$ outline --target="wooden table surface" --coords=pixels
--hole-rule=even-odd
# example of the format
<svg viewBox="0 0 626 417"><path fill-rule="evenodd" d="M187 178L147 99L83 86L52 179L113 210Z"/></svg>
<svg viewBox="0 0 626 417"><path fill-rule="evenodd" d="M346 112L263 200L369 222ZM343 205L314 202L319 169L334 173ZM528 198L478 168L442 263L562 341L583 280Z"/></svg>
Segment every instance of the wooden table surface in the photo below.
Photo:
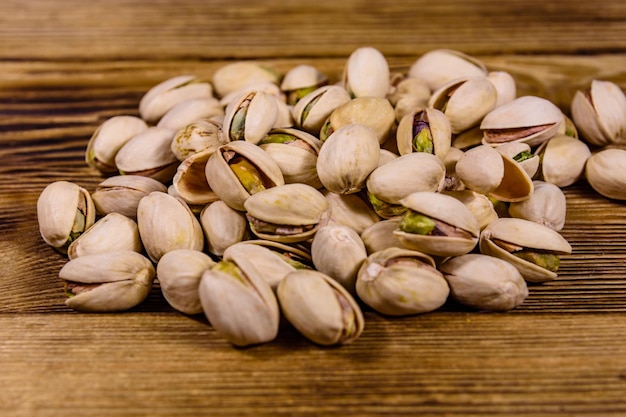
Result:
<svg viewBox="0 0 626 417"><path fill-rule="evenodd" d="M339 348L321 348L308 342L288 326L282 326L277 341L252 348L235 349L217 335L204 318L185 316L168 307L156 286L145 303L125 314L80 314L65 308L63 287L57 273L66 260L40 239L36 217L36 200L43 187L54 180L72 180L92 191L102 177L84 165L85 145L94 129L111 115L136 114L139 100L149 87L171 76L188 73L209 77L220 66L238 59L263 59L284 71L299 63L313 64L336 80L348 55L359 46L372 45L385 54L393 70L404 71L422 54L436 48L454 48L482 59L489 68L511 71L521 94L535 94L552 100L567 113L574 93L595 78L614 81L626 90L626 3L622 1L450 0L401 2L344 0L288 1L256 1L3 0L0 30L0 416L142 416L345 415L504 416L626 416L626 205L597 195L584 181L565 189L569 208L563 234L573 246L573 254L564 257L558 280L531 287L527 301L509 313L478 313L449 304L437 312L404 318L386 318L367 310L365 332L355 343Z"/></svg>

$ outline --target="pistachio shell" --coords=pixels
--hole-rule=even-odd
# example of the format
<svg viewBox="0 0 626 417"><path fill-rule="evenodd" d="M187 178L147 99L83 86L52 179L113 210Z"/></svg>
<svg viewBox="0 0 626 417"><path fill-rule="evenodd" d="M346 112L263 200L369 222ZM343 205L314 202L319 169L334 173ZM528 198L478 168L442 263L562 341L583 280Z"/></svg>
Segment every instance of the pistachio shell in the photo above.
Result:
<svg viewBox="0 0 626 417"><path fill-rule="evenodd" d="M458 51L446 49L436 49L428 52L423 55L414 62L410 68L408 73L409 77L421 79L427 83L432 92L454 79L465 77L478 77L487 75L487 70L484 64L480 61L473 57Z"/></svg>
<svg viewBox="0 0 626 417"><path fill-rule="evenodd" d="M603 149L593 154L587 161L585 171L585 177L594 190L605 197L620 200L626 200L626 150L618 149Z"/></svg>
<svg viewBox="0 0 626 417"><path fill-rule="evenodd" d="M390 133L395 121L395 112L389 101L385 98L367 96L369 97L358 97L343 104L335 109L329 117L330 126L332 130L336 130L344 126L352 124L359 124L367 126L374 131L380 144L384 143ZM323 127L320 134L320 139L325 140L328 135Z"/></svg>
<svg viewBox="0 0 626 417"><path fill-rule="evenodd" d="M70 260L85 255L116 251L127 250L141 252L143 248L140 239L137 225L135 221L119 213L110 213L98 220L88 229L69 245L68 250L68 256Z"/></svg>
<svg viewBox="0 0 626 417"><path fill-rule="evenodd" d="M232 245L243 240L247 231L247 220L242 212L230 208L227 204L219 200L205 206L200 215L200 222L205 235L208 251L217 256L222 256L227 248Z"/></svg>
<svg viewBox="0 0 626 417"><path fill-rule="evenodd" d="M214 266L215 262L207 255L201 251L186 249L177 249L169 252L162 256L157 265L156 272L162 294L170 306L182 313L192 315L202 313L202 308L198 292L200 281L204 272Z"/></svg>
<svg viewBox="0 0 626 417"><path fill-rule="evenodd" d="M294 105L303 97L303 93L309 92L328 83L328 79L327 75L323 73L315 67L310 65L302 64L290 69L285 75L280 86L281 90L287 93L287 104Z"/></svg>
<svg viewBox="0 0 626 417"><path fill-rule="evenodd" d="M511 158L518 162L531 179L537 172L540 164L540 157L536 154L532 154L531 148L527 143L519 142L511 142L500 145L495 148L498 152Z"/></svg>
<svg viewBox="0 0 626 417"><path fill-rule="evenodd" d="M155 123L165 114L176 105L184 101L197 98L212 98L212 89L211 84L192 75L181 75L166 80L152 87L142 98L139 104L139 111L142 118L149 123Z"/></svg>
<svg viewBox="0 0 626 417"><path fill-rule="evenodd" d="M318 135L323 124L333 111L341 105L350 101L350 94L342 87L334 85L327 85L319 88L306 95L293 107L293 118L296 126L314 135Z"/></svg>
<svg viewBox="0 0 626 417"><path fill-rule="evenodd" d="M352 342L361 335L364 325L364 318L359 306L350 294L340 285L335 281L321 272L301 270L289 273L278 285L277 294L282 312L289 322L302 334L314 343L325 346L347 344Z"/></svg>
<svg viewBox="0 0 626 417"><path fill-rule="evenodd" d="M501 182L504 175L504 165L501 155L491 147L487 145L481 145L470 149L463 154L458 160L455 166L455 173L467 188L482 194L487 194L495 190Z"/></svg>
<svg viewBox="0 0 626 417"><path fill-rule="evenodd" d="M278 72L273 68L265 63L246 61L239 61L221 66L214 74L212 79L212 83L218 96L223 97L232 92L243 88L254 83L267 82L278 84L280 76Z"/></svg>
<svg viewBox="0 0 626 417"><path fill-rule="evenodd" d="M563 188L573 184L583 177L586 163L591 154L589 147L582 141L572 137L564 135L556 135L548 141L544 143L537 153L541 154L541 172L543 180Z"/></svg>
<svg viewBox="0 0 626 417"><path fill-rule="evenodd" d="M431 92L426 82L420 79L407 77L400 75L399 79L395 80L392 74L392 81L390 90L387 97L395 109L396 121L399 122L407 114L419 108L426 108L429 97L430 99Z"/></svg>
<svg viewBox="0 0 626 417"><path fill-rule="evenodd" d="M164 184L154 179L148 177L133 175L118 175L103 180L96 188L95 192L91 195L96 209L98 213L103 215L114 212L119 213L133 219L136 219L137 209L140 199L154 191L166 192L167 190Z"/></svg>
<svg viewBox="0 0 626 417"><path fill-rule="evenodd" d="M398 228L399 221L398 217L393 219L383 220L375 223L370 226L361 233L361 238L366 248L368 255L370 255L375 252L381 251L390 247L406 248L394 233Z"/></svg>
<svg viewBox="0 0 626 417"><path fill-rule="evenodd" d="M183 128L189 124L196 121L224 114L224 110L217 99L213 97L203 97L183 101L173 107L164 114L157 124L160 127L166 128L173 131L177 131Z"/></svg>
<svg viewBox="0 0 626 417"><path fill-rule="evenodd" d="M372 225L381 220L368 203L357 194L339 194L324 190L325 197L329 204L331 216L328 224L339 224L347 226L353 229L360 234L367 228Z"/></svg>
<svg viewBox="0 0 626 417"><path fill-rule="evenodd" d="M240 140L244 140L256 144L265 136L274 125L278 114L278 110L275 98L268 94L261 91L253 91L242 94L239 98L232 101L225 110L225 116L224 120L223 131L229 141ZM240 124L243 128L235 126Z"/></svg>
<svg viewBox="0 0 626 417"><path fill-rule="evenodd" d="M487 74L487 78L494 86L497 93L497 100L495 106L496 107L506 104L514 100L517 95L517 89L515 80L511 74L505 71L491 71Z"/></svg>
<svg viewBox="0 0 626 417"><path fill-rule="evenodd" d="M501 155L503 163L504 173L502 180L496 189L489 193L490 197L503 202L512 202L523 201L529 198L533 192L533 185L532 180L523 167L511 158L505 155Z"/></svg>
<svg viewBox="0 0 626 417"><path fill-rule="evenodd" d="M205 173L207 161L215 151L214 149L208 149L191 155L179 164L172 181L172 185L177 195L191 205L204 205L219 199L216 193L209 186Z"/></svg>
<svg viewBox="0 0 626 417"><path fill-rule="evenodd" d="M442 193L453 197L462 202L467 207L477 220L479 228L482 230L489 224L499 218L496 212L493 204L489 198L483 194L477 193L471 190L459 190L457 191L445 191Z"/></svg>
<svg viewBox="0 0 626 417"><path fill-rule="evenodd" d="M511 217L526 219L546 226L556 231L560 231L564 226L566 218L566 198L562 190L557 186L553 184L541 181L533 181L534 186L534 190L530 198L524 201L511 203L509 206L508 212Z"/></svg>
<svg viewBox="0 0 626 417"><path fill-rule="evenodd" d="M178 131L173 138L171 145L171 150L177 158L181 162L193 154L200 152L206 149L215 149L228 142L221 133L222 123L211 118L206 120L198 120L187 125Z"/></svg>
<svg viewBox="0 0 626 417"><path fill-rule="evenodd" d="M463 304L479 310L502 311L510 310L522 304L528 295L528 288L525 281L517 269L507 262L494 257L477 254L468 254L448 259L442 263L439 268L449 285L452 298Z"/></svg>
<svg viewBox="0 0 626 417"><path fill-rule="evenodd" d="M393 247L382 251L371 254L362 265L359 271L356 286L357 294L362 301L380 313L395 316L400 316L430 312L442 306L445 302L449 294L449 288L442 274L436 269L433 259L422 253L410 250Z"/></svg>
<svg viewBox="0 0 626 417"><path fill-rule="evenodd" d="M348 59L344 69L343 80L343 84L353 97L385 97L390 88L390 78L389 67L386 59L380 51L372 47L360 47L353 51Z"/></svg>
<svg viewBox="0 0 626 417"><path fill-rule="evenodd" d="M437 109L432 108L428 108L423 110L416 110L409 113L402 118L398 126L396 134L397 147L400 155L424 151L416 147L415 140L416 136L425 129L428 133L428 137L432 145L432 149L429 153L433 153L441 159L444 159L450 148L451 144L451 128L449 120L444 113Z"/></svg>

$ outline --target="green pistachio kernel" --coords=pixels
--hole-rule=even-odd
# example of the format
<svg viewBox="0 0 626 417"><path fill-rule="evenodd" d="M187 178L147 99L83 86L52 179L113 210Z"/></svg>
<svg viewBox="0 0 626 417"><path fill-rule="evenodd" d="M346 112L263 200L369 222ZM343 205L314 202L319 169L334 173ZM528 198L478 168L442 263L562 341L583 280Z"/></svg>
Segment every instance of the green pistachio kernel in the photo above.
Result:
<svg viewBox="0 0 626 417"><path fill-rule="evenodd" d="M237 177L244 188L251 194L253 194L264 190L265 188L261 175L256 167L246 159L238 155L229 160L229 166Z"/></svg>
<svg viewBox="0 0 626 417"><path fill-rule="evenodd" d="M433 142L432 137L428 128L423 128L414 136L412 144L415 152L423 152L433 154L434 150Z"/></svg>
<svg viewBox="0 0 626 417"><path fill-rule="evenodd" d="M514 160L519 163L532 158L534 157L534 154L532 152L528 151L522 151L513 157Z"/></svg>
<svg viewBox="0 0 626 417"><path fill-rule="evenodd" d="M246 100L234 115L231 123L229 132L231 140L245 140L245 121L249 104L249 100Z"/></svg>
<svg viewBox="0 0 626 417"><path fill-rule="evenodd" d="M535 264L543 268L556 273L560 265L560 259L558 255L543 252L539 252L526 249L522 250L511 253L520 258Z"/></svg>
<svg viewBox="0 0 626 417"><path fill-rule="evenodd" d="M399 223L399 229L407 233L411 233L423 235L426 235L430 233L435 229L436 225L435 221L428 217L409 209L402 218Z"/></svg>
<svg viewBox="0 0 626 417"><path fill-rule="evenodd" d="M407 211L406 207L399 205L389 203L380 199L372 193L368 192L367 193L368 198L375 212L380 216L384 218L389 218L401 215Z"/></svg>
<svg viewBox="0 0 626 417"><path fill-rule="evenodd" d="M257 144L260 145L271 143L279 143L284 144L292 142L298 139L294 136L286 133L270 133Z"/></svg>

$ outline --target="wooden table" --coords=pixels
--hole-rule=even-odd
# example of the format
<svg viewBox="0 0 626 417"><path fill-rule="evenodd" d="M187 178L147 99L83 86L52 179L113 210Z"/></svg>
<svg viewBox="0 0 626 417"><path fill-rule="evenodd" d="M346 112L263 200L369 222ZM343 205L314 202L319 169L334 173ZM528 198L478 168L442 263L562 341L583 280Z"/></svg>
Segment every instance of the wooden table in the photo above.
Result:
<svg viewBox="0 0 626 417"><path fill-rule="evenodd" d="M492 69L504 69L514 74L520 93L549 97L567 113L574 93L595 78L614 81L626 89L626 4L622 1L574 1L515 0L497 3L484 0L416 2L337 0L296 1L156 1L4 0L0 17L0 377L0 416L103 416L384 415L473 416L626 415L626 205L598 196L584 181L565 189L569 211L563 235L573 244L573 255L564 257L557 281L531 287L527 302L509 313L477 313L451 305L430 314L394 319L366 311L366 331L354 344L338 348L319 348L284 325L275 342L247 349L235 349L218 336L203 317L187 317L169 308L156 287L144 304L124 314L78 314L66 308L58 271L66 260L40 239L36 217L35 201L45 185L60 178L78 183L92 191L101 178L82 161L87 140L99 123L116 114L137 114L138 99L154 84L174 75L192 73L209 77L220 65L240 59L263 59L284 71L299 63L314 64L336 81L350 52L367 44L382 50L394 70L405 71L421 54L436 48L453 48L481 58Z"/></svg>

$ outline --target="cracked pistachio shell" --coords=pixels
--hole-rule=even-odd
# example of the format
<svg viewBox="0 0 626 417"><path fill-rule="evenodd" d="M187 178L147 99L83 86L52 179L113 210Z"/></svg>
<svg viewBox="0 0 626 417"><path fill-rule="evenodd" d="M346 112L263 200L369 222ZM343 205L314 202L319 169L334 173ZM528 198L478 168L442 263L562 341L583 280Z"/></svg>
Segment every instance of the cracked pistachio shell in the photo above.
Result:
<svg viewBox="0 0 626 417"><path fill-rule="evenodd" d="M153 192L141 199L138 206L137 219L139 233L145 249L150 259L156 262L167 252L177 249L190 249L202 251L204 244L203 230L199 222L186 203L181 199L162 192Z"/></svg>
<svg viewBox="0 0 626 417"><path fill-rule="evenodd" d="M393 231L398 230L399 218L395 218L393 219L383 220L373 224L363 231L360 236L366 248L368 255L392 247L405 248Z"/></svg>
<svg viewBox="0 0 626 417"><path fill-rule="evenodd" d="M390 73L388 64L384 55L378 50L372 47L360 47L353 51L346 62L343 73L342 82L346 90L354 97L378 97L385 98L390 88Z"/></svg>
<svg viewBox="0 0 626 417"><path fill-rule="evenodd" d="M154 191L166 192L167 190L164 184L154 179L148 177L133 175L118 175L106 179L97 186L95 191L91 196L98 214L104 215L115 212L119 213L132 219L136 219L137 210L140 199Z"/></svg>
<svg viewBox="0 0 626 417"><path fill-rule="evenodd" d="M328 84L328 77L314 66L303 64L294 67L287 71L280 85L281 90L287 94L287 103L294 106L301 98L309 92L322 86Z"/></svg>
<svg viewBox="0 0 626 417"><path fill-rule="evenodd" d="M566 187L575 183L584 176L585 167L587 160L591 155L591 151L586 143L582 141L572 137L564 135L557 135L542 144L536 153L541 154L541 178L545 181L556 185L562 188Z"/></svg>
<svg viewBox="0 0 626 417"><path fill-rule="evenodd" d="M364 318L359 306L352 296L337 282L319 271L307 270L292 271L278 284L277 295L282 313L291 324L305 337L315 343L324 346L348 344L357 339L362 333L364 326Z"/></svg>
<svg viewBox="0 0 626 417"><path fill-rule="evenodd" d="M183 199L187 203L191 205L203 205L219 200L218 196L209 186L205 172L207 162L216 149L205 149L207 150L192 154L178 165L177 169L172 181L172 186L177 196Z"/></svg>
<svg viewBox="0 0 626 417"><path fill-rule="evenodd" d="M356 192L365 187L365 182L369 174L377 167L380 154L380 146L374 132L368 126L354 124L342 127L330 135L324 143L319 152L316 167L319 179L327 190L341 194L348 194Z"/></svg>
<svg viewBox="0 0 626 417"><path fill-rule="evenodd" d="M222 256L227 248L232 245L241 241L245 238L247 230L247 221L244 214L240 211L234 210L221 200L219 200L205 206L200 215L200 222L205 235L208 251L217 256Z"/></svg>
<svg viewBox="0 0 626 417"><path fill-rule="evenodd" d="M203 273L198 290L202 307L205 315L217 333L236 346L245 346L269 342L276 338L279 326L280 314L277 300L269 284L255 271L246 270L229 261L222 261Z"/></svg>
<svg viewBox="0 0 626 417"><path fill-rule="evenodd" d="M585 177L594 190L605 197L618 200L626 200L626 150L620 149L603 149L593 154L587 161L585 171Z"/></svg>
<svg viewBox="0 0 626 417"><path fill-rule="evenodd" d="M234 141L218 148L209 159L206 164L205 174L209 185L219 198L235 210L245 211L243 204L251 195L261 190L284 184L284 178L278 164L272 159L270 155L258 146L246 141Z"/></svg>
<svg viewBox="0 0 626 417"><path fill-rule="evenodd" d="M184 101L197 98L209 98L213 96L213 92L211 84L192 75L181 75L166 80L152 87L141 99L139 105L139 112L142 119L149 123L156 123L171 109L178 104Z"/></svg>
<svg viewBox="0 0 626 417"><path fill-rule="evenodd" d="M534 96L521 96L504 105L498 107L489 112L483 119L480 125L483 135L482 143L494 146L504 143L517 141L527 143L532 147L539 145L555 135L564 123L564 116L560 109L554 104L546 99Z"/></svg>
<svg viewBox="0 0 626 417"><path fill-rule="evenodd" d="M356 286L357 294L362 301L380 313L395 316L402 316L430 312L442 306L446 301L449 294L449 287L442 274L435 267L435 262L430 256L416 251L393 247L371 254L362 265L359 271Z"/></svg>
<svg viewBox="0 0 626 417"><path fill-rule="evenodd" d="M585 140L592 145L603 146L618 142L622 142L626 136L626 97L620 87L615 83L608 81L593 80L589 88L585 91L577 91L572 101L571 109L573 122Z"/></svg>
<svg viewBox="0 0 626 417"><path fill-rule="evenodd" d="M156 274L162 294L170 306L179 311L185 314L192 315L202 313L202 308L198 292L200 281L204 272L214 266L215 262L206 254L200 251L187 249L177 249L164 254L158 262L156 269Z"/></svg>
<svg viewBox="0 0 626 417"><path fill-rule="evenodd" d="M274 125L278 114L278 110L275 98L268 94L261 91L249 91L244 93L239 97L230 102L225 111L223 127L223 134L230 141L244 140L256 144L265 136Z"/></svg>
<svg viewBox="0 0 626 417"><path fill-rule="evenodd" d="M416 213L426 217L436 222L440 222L439 228L443 233L443 235L411 233L401 230L402 221L394 233L403 245L410 249L417 250L434 256L456 256L470 252L476 245L478 241L479 231L478 223L475 217L465 204L453 197L440 193L424 191L413 193L401 200L401 204ZM411 213L407 212L406 216Z"/></svg>
<svg viewBox="0 0 626 417"><path fill-rule="evenodd" d="M442 193L453 197L462 202L471 212L477 220L479 228L482 230L489 224L499 218L498 215L491 200L485 195L469 190L459 190L457 191L445 191Z"/></svg>
<svg viewBox="0 0 626 417"><path fill-rule="evenodd" d="M119 213L110 213L98 220L88 229L69 245L68 250L68 256L70 260L85 255L116 251L127 250L138 252L142 251L143 247L140 239L137 225L135 221Z"/></svg>
<svg viewBox="0 0 626 417"><path fill-rule="evenodd" d="M511 74L505 71L491 71L487 74L487 78L494 86L497 93L497 98L495 106L496 107L506 104L514 100L517 95L517 91L515 79L513 78Z"/></svg>
<svg viewBox="0 0 626 417"><path fill-rule="evenodd" d="M394 108L397 123L407 114L417 109L422 109L427 108L428 99L431 97L431 91L425 81L415 78L405 77L399 73L398 77L391 76L391 86L387 98Z"/></svg>
<svg viewBox="0 0 626 417"><path fill-rule="evenodd" d="M451 128L449 120L444 113L437 109L430 108L415 110L407 114L400 121L396 133L396 140L399 153L403 155L415 152L422 152L434 154L441 159L444 159L451 146ZM416 138L423 138L418 142ZM425 131L428 134L421 133Z"/></svg>
<svg viewBox="0 0 626 417"><path fill-rule="evenodd" d="M371 204L378 215L384 218L390 218L401 214L405 211L399 201L416 191L441 191L444 186L446 169L442 161L434 155L422 152L416 152L403 155L375 169L368 177L366 185Z"/></svg>
<svg viewBox="0 0 626 417"><path fill-rule="evenodd" d="M508 262L494 257L478 254L468 254L451 258L442 263L439 268L449 285L451 297L460 303L478 310L497 311L505 311L513 309L522 304L528 295L528 288L526 282L516 268Z"/></svg>
<svg viewBox="0 0 626 417"><path fill-rule="evenodd" d="M222 127L222 123L214 119L206 119L192 122L181 129L176 133L171 143L171 150L177 158L181 162L193 154L200 152L206 149L215 149L228 142L223 136L221 131Z"/></svg>
<svg viewBox="0 0 626 417"><path fill-rule="evenodd" d="M258 82L246 85L243 87L228 94L220 99L220 103L225 109L233 100L239 100L241 97L253 92L262 92L267 94L276 98L278 102L285 102L285 97L279 86L273 82L265 81L263 82Z"/></svg>
<svg viewBox="0 0 626 417"><path fill-rule="evenodd" d="M271 251L285 262L297 269L312 269L314 268L311 257L309 244L288 244L262 239L251 239L240 243L242 244L259 245Z"/></svg>
<svg viewBox="0 0 626 417"><path fill-rule="evenodd" d="M391 104L386 98L378 97L358 97L343 104L335 109L330 115L328 121L322 128L320 134L320 139L325 140L333 131L350 124L358 124L367 126L374 131L380 144L383 144L387 139L395 122L395 113Z"/></svg>
<svg viewBox="0 0 626 417"><path fill-rule="evenodd" d="M254 194L244 202L244 206L251 230L258 238L287 243L302 242L312 237L318 229L326 224L330 215L328 202L321 192L314 188L305 184L284 184Z"/></svg>
<svg viewBox="0 0 626 417"><path fill-rule="evenodd" d="M497 97L497 92L493 84L486 77L476 77L472 78L463 78L452 81L444 85L434 92L427 105L442 111L449 120L452 133L457 134L478 125L486 114L495 108Z"/></svg>
<svg viewBox="0 0 626 417"><path fill-rule="evenodd" d="M536 154L532 154L531 148L527 143L519 142L509 142L501 145L495 148L500 154L505 155L513 159L521 165L531 179L537 172L540 164L540 157Z"/></svg>
<svg viewBox="0 0 626 417"><path fill-rule="evenodd" d="M311 92L298 101L292 110L295 126L300 128L314 135L318 135L323 125L332 112L337 108L351 100L349 93L342 87L335 85L325 85Z"/></svg>
<svg viewBox="0 0 626 417"><path fill-rule="evenodd" d="M318 177L316 168L317 158L321 144L320 140L308 133L294 128L280 128L271 130L266 137L259 142L259 146L276 162L282 172L285 183L303 183L311 186L315 188L321 188L322 185ZM281 140L275 141L276 138Z"/></svg>
<svg viewBox="0 0 626 417"><path fill-rule="evenodd" d="M171 181L175 172L179 162L175 155L171 152L171 142L175 133L167 129L154 126L149 128L130 139L117 153L115 159L116 165L122 175L140 175L149 177L165 183Z"/></svg>
<svg viewBox="0 0 626 417"><path fill-rule="evenodd" d="M471 56L458 51L446 49L436 49L426 53L416 60L409 69L408 76L412 78L416 78L425 81L432 91L435 91L445 84L455 79L466 77L483 77L487 75L487 70L484 64L479 60Z"/></svg>
<svg viewBox="0 0 626 417"><path fill-rule="evenodd" d="M515 218L501 218L491 223L481 234L480 241L480 252L487 255L494 256L509 262L518 269L526 281L533 282L544 282L556 279L557 273L514 255L507 249L516 250L526 249L546 255L555 255L570 254L572 249L569 243L556 231L544 225L523 219Z"/></svg>
<svg viewBox="0 0 626 417"><path fill-rule="evenodd" d="M339 283L352 294L355 294L355 285L358 271L362 263L367 257L366 249L363 242L357 233L352 229L346 226L338 225L328 225L319 229L315 235L311 247L311 254L315 269L327 275L335 280Z"/></svg>
<svg viewBox="0 0 626 417"><path fill-rule="evenodd" d="M526 219L546 226L556 231L560 231L564 226L566 218L566 198L562 190L556 185L542 181L534 180L534 190L530 198L524 201L511 203L508 208L508 212L511 217Z"/></svg>
<svg viewBox="0 0 626 417"><path fill-rule="evenodd" d="M136 116L121 115L111 117L104 122L95 130L88 143L85 158L87 164L103 173L113 173L118 171L115 161L115 157L120 148L134 136L148 129L146 122Z"/></svg>
<svg viewBox="0 0 626 417"><path fill-rule="evenodd" d="M245 242L240 242L229 247L224 251L223 260L232 262L237 265L243 271L247 274L253 274L259 277L269 284L271 288L275 291L280 281L289 273L297 269L294 265L289 262L289 258L281 255L276 251L264 245L256 244L252 244Z"/></svg>
<svg viewBox="0 0 626 417"><path fill-rule="evenodd" d="M133 251L116 251L97 254L87 255L71 260L62 267L59 273L59 277L66 281L66 291L69 296L65 303L69 307L75 310L86 312L111 312L128 310L138 305L145 300L151 289L155 274L154 267L150 261L142 255Z"/></svg>
<svg viewBox="0 0 626 417"><path fill-rule="evenodd" d="M328 224L336 224L348 226L353 229L358 233L362 233L365 229L381 220L380 218L366 201L356 194L339 194L324 190L323 193L329 205L331 216Z"/></svg>
<svg viewBox="0 0 626 417"><path fill-rule="evenodd" d="M280 75L274 68L267 64L257 62L245 61L239 61L222 66L215 72L212 79L212 83L218 96L223 97L233 92L253 84L270 82L268 83L278 84L280 79Z"/></svg>
<svg viewBox="0 0 626 417"><path fill-rule="evenodd" d="M40 233L44 242L62 253L66 253L69 245L95 223L96 210L92 198L87 190L74 183L66 181L56 181L47 185L41 193L37 201L37 214Z"/></svg>
<svg viewBox="0 0 626 417"><path fill-rule="evenodd" d="M224 110L217 99L213 97L202 97L183 101L173 107L161 118L157 124L158 127L162 127L176 132L191 123L201 120L224 115Z"/></svg>

